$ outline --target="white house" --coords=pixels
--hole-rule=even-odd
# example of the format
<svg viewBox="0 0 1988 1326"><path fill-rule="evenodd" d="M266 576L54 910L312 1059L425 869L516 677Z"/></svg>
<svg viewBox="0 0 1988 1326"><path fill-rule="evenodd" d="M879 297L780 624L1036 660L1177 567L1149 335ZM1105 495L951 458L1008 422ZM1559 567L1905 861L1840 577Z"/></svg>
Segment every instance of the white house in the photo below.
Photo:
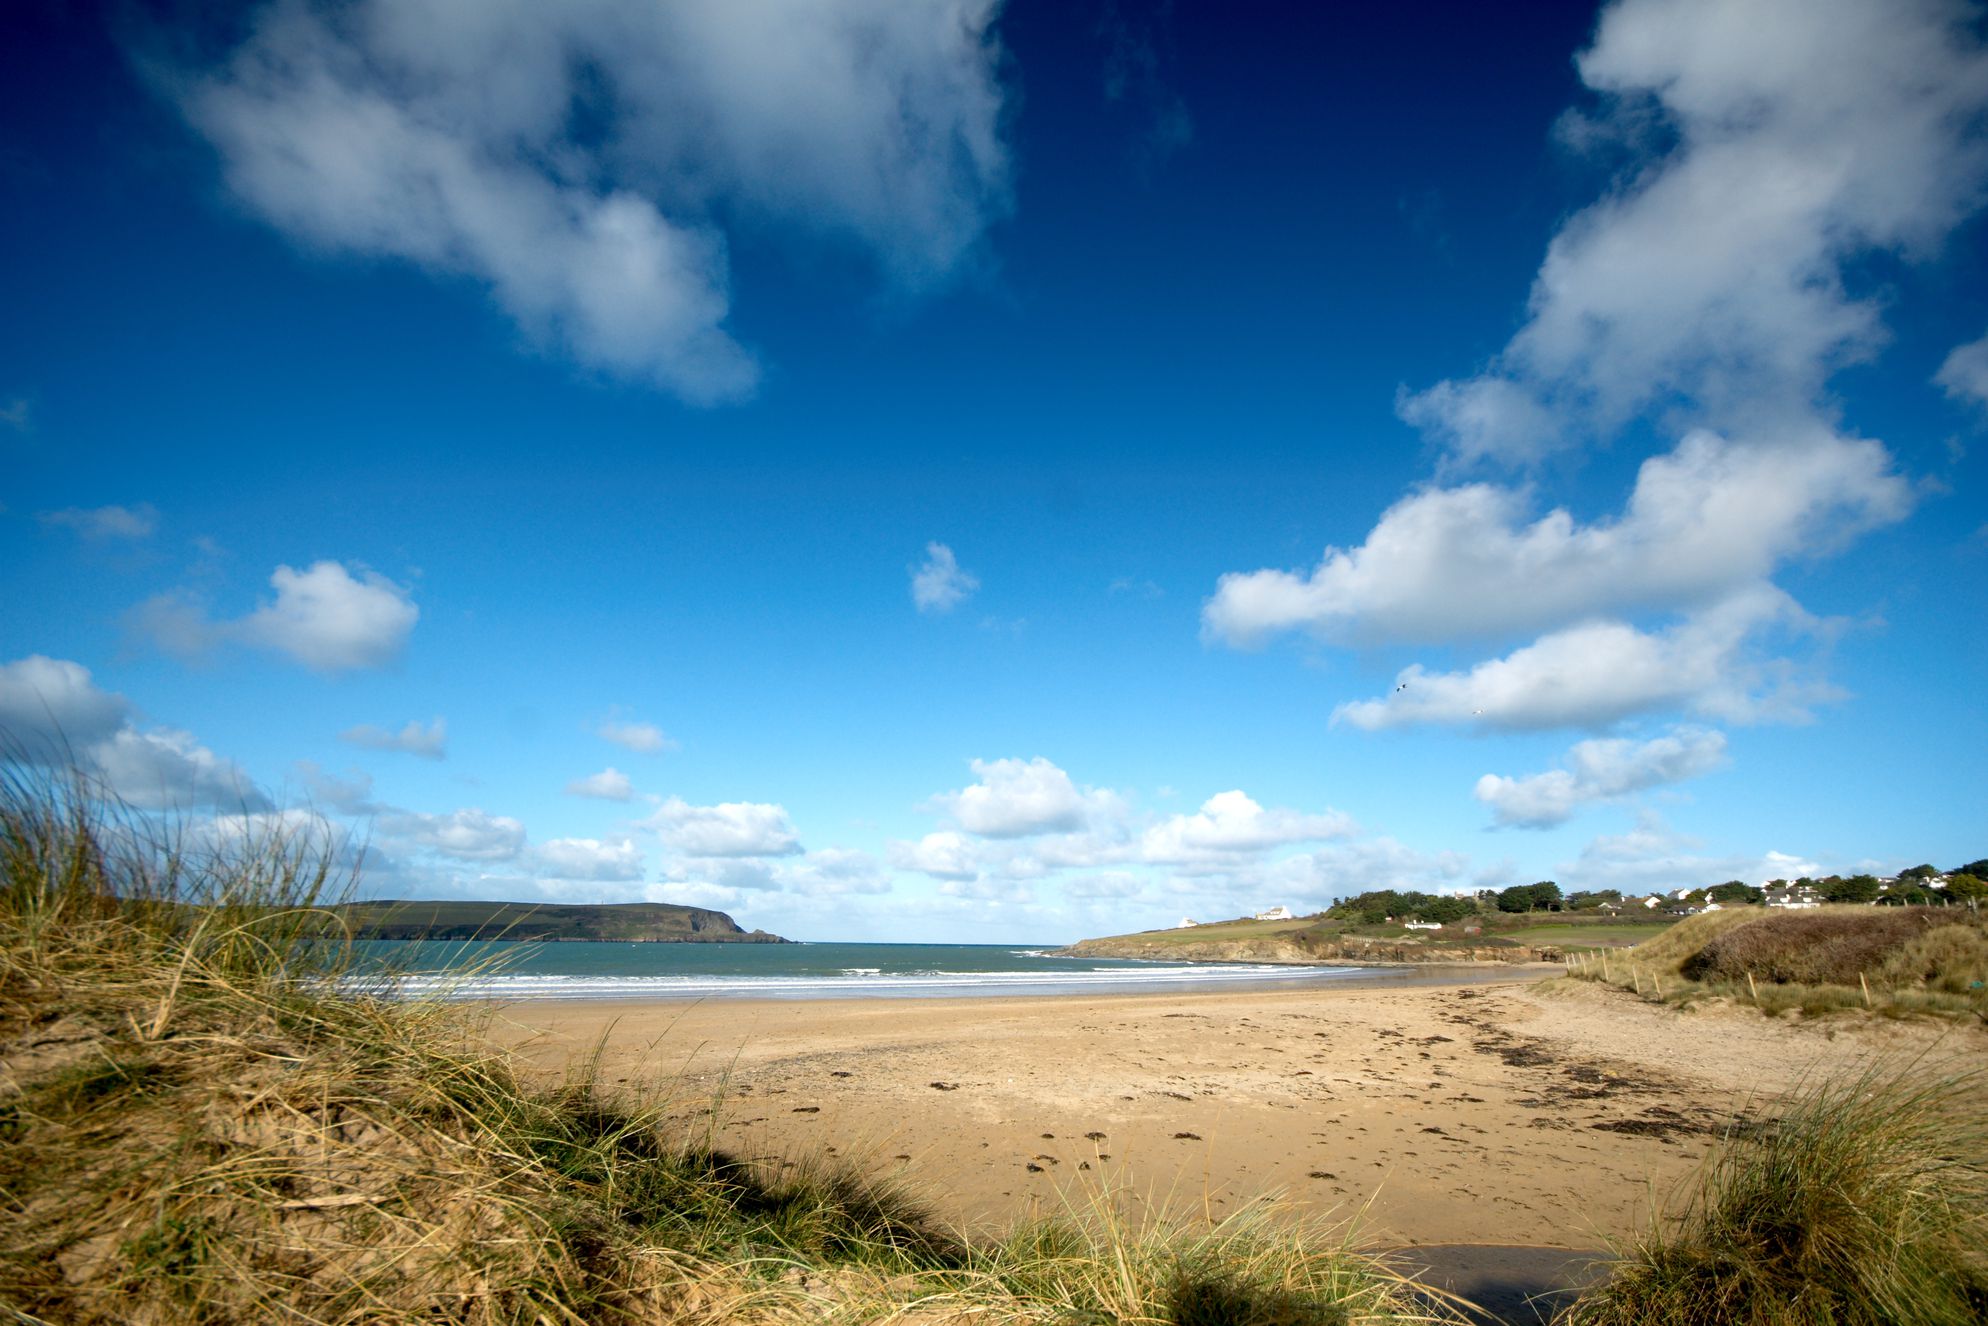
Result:
<svg viewBox="0 0 1988 1326"><path fill-rule="evenodd" d="M1194 928L1198 923L1191 918L1183 917L1175 928Z"/></svg>
<svg viewBox="0 0 1988 1326"><path fill-rule="evenodd" d="M1253 919L1261 921L1274 921L1295 919L1287 906L1279 905L1256 914Z"/></svg>
<svg viewBox="0 0 1988 1326"><path fill-rule="evenodd" d="M1816 908L1822 905L1823 899L1820 893L1811 887L1800 885L1791 885L1780 889L1770 888L1765 892L1765 906L1772 908Z"/></svg>

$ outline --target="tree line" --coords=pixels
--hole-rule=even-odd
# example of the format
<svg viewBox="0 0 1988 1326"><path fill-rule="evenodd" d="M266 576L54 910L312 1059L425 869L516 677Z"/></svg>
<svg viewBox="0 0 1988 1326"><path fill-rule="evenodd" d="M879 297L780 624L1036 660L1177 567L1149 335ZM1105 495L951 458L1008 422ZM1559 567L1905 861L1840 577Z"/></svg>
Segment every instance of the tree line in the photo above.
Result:
<svg viewBox="0 0 1988 1326"><path fill-rule="evenodd" d="M1432 894L1411 890L1379 889L1335 901L1325 916L1358 924L1377 924L1396 919L1449 924L1481 913L1584 912L1624 903L1625 895L1618 889L1585 890L1564 894L1556 881L1547 880L1467 895ZM1943 872L1926 863L1902 871L1887 890L1876 876L1863 874L1769 880L1768 888L1803 887L1813 889L1825 902L1872 903L1882 898L1910 905L1935 905L1957 902L1977 903L1988 898L1988 857ZM1766 890L1735 879L1691 891L1681 901L1700 907L1711 901L1727 906L1764 904ZM1930 881L1945 874L1944 888L1932 888Z"/></svg>

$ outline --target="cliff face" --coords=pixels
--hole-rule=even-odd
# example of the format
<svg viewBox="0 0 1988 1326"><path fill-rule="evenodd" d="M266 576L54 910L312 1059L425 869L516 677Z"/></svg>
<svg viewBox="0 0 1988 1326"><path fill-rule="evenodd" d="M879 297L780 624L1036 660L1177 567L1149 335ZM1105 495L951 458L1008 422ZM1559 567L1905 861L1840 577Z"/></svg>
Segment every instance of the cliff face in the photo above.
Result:
<svg viewBox="0 0 1988 1326"><path fill-rule="evenodd" d="M1324 940L1283 938L1195 941L1151 940L1128 936L1085 940L1058 951L1063 956L1124 958L1189 962L1239 962L1313 964L1380 962L1397 963L1495 962L1560 961L1560 950L1512 945L1469 947L1351 938Z"/></svg>

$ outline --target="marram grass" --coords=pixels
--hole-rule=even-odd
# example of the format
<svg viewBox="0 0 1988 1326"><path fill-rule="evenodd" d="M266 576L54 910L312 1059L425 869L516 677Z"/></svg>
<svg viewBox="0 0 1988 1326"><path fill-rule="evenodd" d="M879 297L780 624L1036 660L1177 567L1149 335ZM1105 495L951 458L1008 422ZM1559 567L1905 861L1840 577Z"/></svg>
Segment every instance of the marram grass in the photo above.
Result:
<svg viewBox="0 0 1988 1326"><path fill-rule="evenodd" d="M1874 1070L1847 1082L1820 1083L1798 1094L1776 1119L1730 1135L1674 1214L1622 1255L1610 1277L1558 1318L1559 1326L1964 1326L1988 1320L1988 1076L1976 1072L1927 1080L1905 1070Z"/></svg>
<svg viewBox="0 0 1988 1326"><path fill-rule="evenodd" d="M112 806L88 783L0 765L0 1320L59 1323L468 1323L472 1326L669 1323L1169 1323L1173 1326L1290 1326L1459 1319L1330 1233L1258 1209L1221 1223L1128 1220L1103 1200L996 1240L970 1241L938 1226L906 1190L819 1158L776 1170L743 1164L667 1124L668 1103L599 1091L586 1065L558 1085L531 1080L479 1038L474 1015L460 1007L355 993L352 950L323 906L351 890L337 847L308 817L240 817L182 829Z"/></svg>

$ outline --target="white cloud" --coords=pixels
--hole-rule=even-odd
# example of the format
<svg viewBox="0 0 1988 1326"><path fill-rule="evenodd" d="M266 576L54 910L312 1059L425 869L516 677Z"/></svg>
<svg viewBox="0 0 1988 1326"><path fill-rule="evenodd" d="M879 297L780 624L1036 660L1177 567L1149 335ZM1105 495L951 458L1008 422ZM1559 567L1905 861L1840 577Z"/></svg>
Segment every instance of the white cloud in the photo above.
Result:
<svg viewBox="0 0 1988 1326"><path fill-rule="evenodd" d="M799 863L783 872L782 887L788 891L806 895L831 897L852 894L878 894L890 891L891 884L883 863L869 853L854 849L828 848L809 852Z"/></svg>
<svg viewBox="0 0 1988 1326"><path fill-rule="evenodd" d="M981 585L976 576L959 567L953 550L943 543L931 542L927 544L925 562L912 569L911 592L914 603L920 613L947 613L973 594Z"/></svg>
<svg viewBox="0 0 1988 1326"><path fill-rule="evenodd" d="M1860 532L1903 518L1913 497L1882 445L1807 428L1772 443L1739 444L1702 430L1687 435L1672 452L1645 460L1622 515L1584 525L1562 508L1528 521L1526 492L1487 484L1430 489L1407 497L1388 510L1360 548L1330 550L1308 576L1275 569L1224 575L1202 614L1206 632L1233 644L1251 645L1278 631L1302 629L1331 640L1357 642L1446 640L1558 627L1600 614L1699 606L1765 578L1786 562L1837 548Z"/></svg>
<svg viewBox="0 0 1988 1326"><path fill-rule="evenodd" d="M966 831L989 838L1010 838L1082 828L1094 814L1112 815L1122 809L1118 797L1107 789L1078 790L1065 771L1041 756L1026 761L1016 758L971 761L970 767L980 781L965 788L933 798L930 806L950 815Z"/></svg>
<svg viewBox="0 0 1988 1326"><path fill-rule="evenodd" d="M740 890L699 880L667 880L647 886L643 891L643 899L647 901L699 907L727 912L740 906L746 895Z"/></svg>
<svg viewBox="0 0 1988 1326"><path fill-rule="evenodd" d="M888 848L890 863L896 868L917 871L936 879L951 881L967 881L979 879L980 871L972 842L961 833L948 829L927 834L916 842L893 841Z"/></svg>
<svg viewBox="0 0 1988 1326"><path fill-rule="evenodd" d="M1783 661L1764 657L1755 643L1774 629L1812 630L1814 621L1781 591L1765 585L1746 590L1667 629L1647 632L1618 621L1592 621L1551 633L1509 654L1451 673L1429 673L1417 664L1399 674L1395 688L1382 698L1340 704L1333 718L1370 731L1424 723L1444 723L1520 730L1604 725L1635 714L1678 707L1705 717L1737 722L1805 721L1813 704L1840 698L1840 692Z"/></svg>
<svg viewBox="0 0 1988 1326"><path fill-rule="evenodd" d="M857 247L901 290L931 285L959 268L1009 203L990 0L905 5L887 0L783 0L746 7L710 0L655 5L626 0L410 5L368 0L349 8L289 0L270 6L224 67L184 79L174 90L189 121L217 147L230 190L270 223L313 247L396 258L477 280L526 334L592 367L708 403L749 392L758 368L726 327L730 301L726 229L791 228Z"/></svg>
<svg viewBox="0 0 1988 1326"><path fill-rule="evenodd" d="M385 838L461 860L484 861L506 861L516 859L524 848L526 835L524 824L515 818L491 815L479 808L465 808L440 815L398 810L383 813L376 822L379 833Z"/></svg>
<svg viewBox="0 0 1988 1326"><path fill-rule="evenodd" d="M374 814L381 808L372 801L373 778L362 771L353 770L346 776L330 774L312 761L297 761L296 770L310 798L326 805L343 814L359 816Z"/></svg>
<svg viewBox="0 0 1988 1326"><path fill-rule="evenodd" d="M703 884L724 889L734 894L777 892L785 886L779 862L757 857L710 857L693 860L679 860L666 863L662 872L662 879L671 883Z"/></svg>
<svg viewBox="0 0 1988 1326"><path fill-rule="evenodd" d="M133 507L114 505L88 509L72 507L41 513L38 518L43 525L54 528L68 528L87 540L98 541L114 539L137 540L147 538L157 530L160 514L147 502Z"/></svg>
<svg viewBox="0 0 1988 1326"><path fill-rule="evenodd" d="M188 732L165 728L143 732L127 727L88 748L87 758L118 798L147 809L177 809L200 805L255 811L271 809L271 804L237 765L199 744Z"/></svg>
<svg viewBox="0 0 1988 1326"><path fill-rule="evenodd" d="M27 757L43 760L60 756L63 747L80 750L112 736L127 724L131 708L123 696L103 691L94 684L90 671L77 663L36 654L0 666L0 735Z"/></svg>
<svg viewBox="0 0 1988 1326"><path fill-rule="evenodd" d="M631 782L627 775L609 766L600 772L575 780L566 787L567 794L623 802L630 800L633 794Z"/></svg>
<svg viewBox="0 0 1988 1326"><path fill-rule="evenodd" d="M0 405L0 425L19 433L27 433L32 431L32 407L28 399L18 396L9 399L5 405Z"/></svg>
<svg viewBox="0 0 1988 1326"><path fill-rule="evenodd" d="M1873 251L1927 255L1980 201L1988 153L1975 127L1988 102L1988 67L1965 7L1936 0L1623 0L1604 11L1593 46L1577 62L1584 81L1607 99L1603 114L1642 119L1653 106L1674 137L1666 155L1624 175L1626 183L1568 221L1550 245L1531 294L1528 321L1484 375L1407 398L1402 414L1441 437L1458 457L1527 461L1589 429L1610 430L1642 409L1683 397L1727 423L1787 413L1805 416L1830 371L1872 354L1883 339L1879 303L1847 292L1844 269Z"/></svg>
<svg viewBox="0 0 1988 1326"><path fill-rule="evenodd" d="M1988 335L1979 340L1957 347L1945 359L1935 379L1936 383L1944 388L1948 395L1957 400L1968 400L1977 405L1988 405Z"/></svg>
<svg viewBox="0 0 1988 1326"><path fill-rule="evenodd" d="M1588 843L1575 860L1559 864L1554 876L1567 891L1615 888L1627 894L1704 887L1734 879L1757 885L1775 878L1791 879L1823 873L1818 863L1778 850L1750 853L1705 854L1702 841L1672 831L1654 811L1640 812L1634 828L1623 834L1598 836Z"/></svg>
<svg viewBox="0 0 1988 1326"><path fill-rule="evenodd" d="M186 732L168 727L139 731L125 697L97 688L88 669L72 661L33 655L0 666L0 754L46 765L72 765L101 780L105 789L128 803L148 810L210 806L247 811L266 811L271 804L236 763L215 754Z"/></svg>
<svg viewBox="0 0 1988 1326"><path fill-rule="evenodd" d="M1147 829L1141 841L1141 856L1150 863L1183 864L1255 854L1276 846L1350 836L1355 827L1350 818L1336 811L1310 815L1286 809L1267 810L1240 790L1230 790L1210 797L1194 815L1174 815Z"/></svg>
<svg viewBox="0 0 1988 1326"><path fill-rule="evenodd" d="M633 881L642 878L644 866L643 852L631 841L626 839L607 841L585 838L558 838L536 845L530 851L530 865L535 871L558 879L594 881Z"/></svg>
<svg viewBox="0 0 1988 1326"><path fill-rule="evenodd" d="M1722 732L1706 729L1680 728L1665 736L1641 742L1621 738L1588 740L1575 745L1564 758L1566 767L1518 778L1489 774L1480 777L1473 794L1491 808L1499 824L1542 829L1565 822L1582 806L1693 778L1725 766L1726 740Z"/></svg>
<svg viewBox="0 0 1988 1326"><path fill-rule="evenodd" d="M624 722L608 719L595 730L602 739L641 754L659 754L676 748L677 744L655 725L647 722Z"/></svg>
<svg viewBox="0 0 1988 1326"><path fill-rule="evenodd" d="M337 561L321 560L302 571L279 565L269 581L277 592L274 602L265 603L237 625L243 639L287 654L310 667L330 671L380 666L398 656L420 613L406 590L374 572L362 569L357 579Z"/></svg>
<svg viewBox="0 0 1988 1326"><path fill-rule="evenodd" d="M1563 122L1563 142L1609 146L1620 168L1603 196L1558 229L1535 278L1524 324L1481 373L1399 395L1398 412L1446 447L1440 482L1403 497L1357 547L1331 548L1310 571L1266 569L1224 576L1203 610L1207 637L1243 646L1292 630L1344 645L1489 641L1510 653L1449 674L1402 673L1406 687L1383 699L1341 706L1337 716L1366 728L1445 720L1514 727L1596 723L1658 708L1736 719L1800 715L1829 688L1801 680L1796 659L1765 657L1760 635L1807 619L1772 581L1789 564L1840 550L1866 531L1904 518L1915 496L1883 444L1839 423L1831 376L1882 348L1884 294L1868 294L1872 261L1932 257L1988 194L1988 62L1971 9L1949 0L1621 0L1607 7L1579 70L1601 107ZM1678 441L1643 462L1621 514L1586 520L1538 501L1530 487L1454 482L1457 470L1483 463L1530 467L1563 449L1643 435L1642 428ZM1967 396L1977 380L1975 350L1963 346L1940 375L1948 391Z"/></svg>
<svg viewBox="0 0 1988 1326"><path fill-rule="evenodd" d="M131 627L170 653L195 657L224 642L238 642L279 652L322 672L379 667L397 658L420 615L407 589L363 567L356 577L337 561L321 560L301 571L282 564L269 577L277 596L236 621L211 621L199 601L185 592L164 593L137 606L127 618Z"/></svg>
<svg viewBox="0 0 1988 1326"><path fill-rule="evenodd" d="M1145 882L1137 876L1125 871L1110 871L1073 878L1063 885L1063 891L1068 897L1086 899L1128 899L1137 897L1145 892Z"/></svg>
<svg viewBox="0 0 1988 1326"><path fill-rule="evenodd" d="M782 805L761 803L724 803L708 806L691 805L673 796L641 823L658 833L667 844L693 857L752 857L794 855L803 850Z"/></svg>
<svg viewBox="0 0 1988 1326"><path fill-rule="evenodd" d="M370 749L401 752L432 760L440 760L446 757L446 721L438 716L425 726L416 720L411 720L397 732L369 724L358 725L338 734L341 741Z"/></svg>

